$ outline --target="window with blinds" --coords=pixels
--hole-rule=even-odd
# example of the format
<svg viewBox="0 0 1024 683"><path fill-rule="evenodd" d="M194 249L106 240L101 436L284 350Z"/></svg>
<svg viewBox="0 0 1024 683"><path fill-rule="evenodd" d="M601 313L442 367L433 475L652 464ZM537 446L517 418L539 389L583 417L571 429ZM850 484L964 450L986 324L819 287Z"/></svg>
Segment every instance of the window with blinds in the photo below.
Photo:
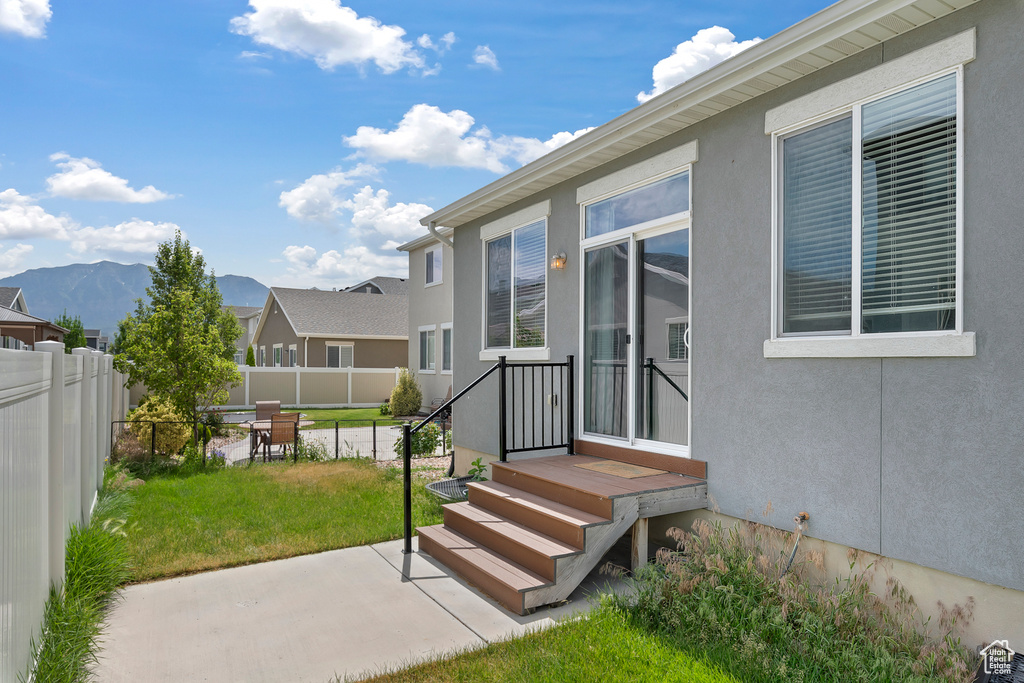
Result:
<svg viewBox="0 0 1024 683"><path fill-rule="evenodd" d="M326 346L327 356L327 367L335 368L350 367L354 366L354 347L350 345L344 345L330 344Z"/></svg>
<svg viewBox="0 0 1024 683"><path fill-rule="evenodd" d="M544 221L538 221L487 243L486 344L488 348L520 348L543 347L545 342L546 298L546 226Z"/></svg>
<svg viewBox="0 0 1024 683"><path fill-rule="evenodd" d="M862 118L862 332L954 330L956 278L956 75L952 74L863 106Z"/></svg>
<svg viewBox="0 0 1024 683"><path fill-rule="evenodd" d="M957 74L953 73L852 108L850 115L780 139L781 298L781 333L786 334L859 334L956 330L958 89ZM854 292L852 273L860 272L860 289ZM860 327L853 329L853 312L859 313ZM853 253L854 236L859 237L860 253ZM859 176L860 193L854 191L854 175ZM853 225L858 213L861 225Z"/></svg>
<svg viewBox="0 0 1024 683"><path fill-rule="evenodd" d="M783 332L795 333L850 331L852 191L852 118L848 117L784 139L782 144Z"/></svg>
<svg viewBox="0 0 1024 683"><path fill-rule="evenodd" d="M419 333L419 369L425 371L433 371L435 368L435 341L436 339L434 330L421 330Z"/></svg>

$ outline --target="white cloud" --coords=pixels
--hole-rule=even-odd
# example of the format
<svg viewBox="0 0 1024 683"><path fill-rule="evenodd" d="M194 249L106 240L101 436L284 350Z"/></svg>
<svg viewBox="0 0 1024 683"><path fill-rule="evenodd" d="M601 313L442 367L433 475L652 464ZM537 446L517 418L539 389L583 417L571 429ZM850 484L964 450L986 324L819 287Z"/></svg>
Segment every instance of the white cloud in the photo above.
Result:
<svg viewBox="0 0 1024 683"><path fill-rule="evenodd" d="M308 246L289 246L282 253L289 265L288 270L289 276L286 281L297 286L308 287L315 283L332 282L353 283L379 275L405 277L407 272L408 258L405 254L388 255L377 253L362 245L347 247L342 251L332 250L319 254L315 248Z"/></svg>
<svg viewBox="0 0 1024 683"><path fill-rule="evenodd" d="M421 48L433 50L442 55L450 50L456 39L454 32L448 32L439 39L438 43L434 43L431 37L427 34L420 36L416 42Z"/></svg>
<svg viewBox="0 0 1024 683"><path fill-rule="evenodd" d="M430 206L417 203L397 203L390 206L390 193L384 189L374 190L369 186L365 186L350 199L341 203L341 207L352 212L352 226L359 237L381 236L404 242L419 236L424 231L418 220L434 211Z"/></svg>
<svg viewBox="0 0 1024 683"><path fill-rule="evenodd" d="M498 173L508 172L506 160L513 159L521 165L529 162L590 130L557 133L546 141L533 138L502 136L495 138L487 128L482 126L473 130L475 119L465 111L455 110L445 113L437 107L425 104L418 104L411 107L393 131L366 126L359 127L355 135L344 138L345 143L372 158L384 160L402 160L434 167L449 166L486 169Z"/></svg>
<svg viewBox="0 0 1024 683"><path fill-rule="evenodd" d="M739 42L735 42L735 35L727 29L719 26L713 26L698 31L692 38L677 45L672 55L658 62L653 68L653 89L649 92L642 92L637 95L638 102L645 102L750 47L760 42L760 38Z"/></svg>
<svg viewBox="0 0 1024 683"><path fill-rule="evenodd" d="M44 38L46 25L52 15L49 0L0 0L0 32L8 32L17 33L30 38Z"/></svg>
<svg viewBox="0 0 1024 683"><path fill-rule="evenodd" d="M485 66L494 70L501 70L497 58L494 52L487 45L480 45L475 48L473 55L473 60L475 64Z"/></svg>
<svg viewBox="0 0 1024 683"><path fill-rule="evenodd" d="M340 188L354 184L356 178L376 175L376 168L367 164L360 164L348 172L336 169L329 173L313 175L298 186L290 190L282 192L279 197L279 206L286 209L289 215L300 220L331 223L337 213L342 207L343 200L337 196L336 191Z"/></svg>
<svg viewBox="0 0 1024 683"><path fill-rule="evenodd" d="M391 73L403 68L424 69L423 57L410 42L402 39L406 31L399 26L387 25L372 17L361 17L353 10L340 4L339 0L249 0L253 11L231 20L231 29L236 33L251 37L256 43L269 46L314 60L321 69L330 70L340 65L361 66L373 61L384 73Z"/></svg>
<svg viewBox="0 0 1024 683"><path fill-rule="evenodd" d="M159 243L173 238L176 231L181 231L184 238L186 234L174 223L155 223L134 218L114 226L107 226L100 228L84 227L74 230L70 236L72 249L77 252L104 252L142 254L154 254Z"/></svg>
<svg viewBox="0 0 1024 683"><path fill-rule="evenodd" d="M0 251L0 277L6 277L21 271L21 264L26 256L33 251L32 245L18 244L4 251Z"/></svg>
<svg viewBox="0 0 1024 683"><path fill-rule="evenodd" d="M138 190L129 187L126 179L120 178L103 169L99 163L89 158L74 158L65 153L61 152L49 156L62 171L47 178L47 184L51 195L73 199L97 201L110 201L126 203L149 203L169 199L174 196L161 191L150 185Z"/></svg>
<svg viewBox="0 0 1024 683"><path fill-rule="evenodd" d="M51 239L67 239L68 230L74 227L73 221L63 216L59 217L49 214L31 198L20 194L13 188L0 192L0 239L46 238Z"/></svg>

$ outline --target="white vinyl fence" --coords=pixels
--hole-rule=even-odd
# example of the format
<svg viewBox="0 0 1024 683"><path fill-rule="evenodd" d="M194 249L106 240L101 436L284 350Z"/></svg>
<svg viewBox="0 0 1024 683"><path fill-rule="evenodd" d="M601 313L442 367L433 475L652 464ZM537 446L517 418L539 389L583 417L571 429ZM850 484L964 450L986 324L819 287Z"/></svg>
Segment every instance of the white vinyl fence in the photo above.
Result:
<svg viewBox="0 0 1024 683"><path fill-rule="evenodd" d="M63 343L40 342L33 351L0 350L0 681L16 681L19 675L27 674L32 662L32 640L39 640L45 603L51 583L59 586L64 576L65 545L71 526L88 524L110 450L111 419L123 419L128 399L123 377L112 368L112 357L89 349L75 349L72 355L65 355Z"/></svg>
<svg viewBox="0 0 1024 683"><path fill-rule="evenodd" d="M283 407L331 408L336 407L376 407L389 398L400 372L400 368L350 368L258 367L238 366L243 379L241 384L230 389L227 404L217 407L227 409L254 409L256 401L279 401ZM146 392L146 388L140 384L131 387L130 405L134 407Z"/></svg>

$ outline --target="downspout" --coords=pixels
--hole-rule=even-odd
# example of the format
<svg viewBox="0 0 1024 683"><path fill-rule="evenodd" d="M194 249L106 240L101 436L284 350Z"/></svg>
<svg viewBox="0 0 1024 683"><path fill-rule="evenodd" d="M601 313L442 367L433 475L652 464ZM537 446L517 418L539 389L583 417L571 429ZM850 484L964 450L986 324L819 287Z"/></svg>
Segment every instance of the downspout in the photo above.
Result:
<svg viewBox="0 0 1024 683"><path fill-rule="evenodd" d="M437 231L436 225L436 221L430 221L427 226L430 233L432 235L439 241L451 248L454 249L454 244L449 238L442 235Z"/></svg>
<svg viewBox="0 0 1024 683"><path fill-rule="evenodd" d="M308 367L308 341L309 337L307 335L304 339L304 350L303 363L303 367Z"/></svg>

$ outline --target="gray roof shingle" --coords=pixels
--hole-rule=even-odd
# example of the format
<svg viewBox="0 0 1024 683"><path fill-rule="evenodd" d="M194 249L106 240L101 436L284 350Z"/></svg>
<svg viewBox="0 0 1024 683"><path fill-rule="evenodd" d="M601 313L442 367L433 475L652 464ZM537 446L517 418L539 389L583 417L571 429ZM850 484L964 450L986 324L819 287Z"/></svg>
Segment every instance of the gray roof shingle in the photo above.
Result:
<svg viewBox="0 0 1024 683"><path fill-rule="evenodd" d="M262 311L262 307L242 306L224 305L221 309L228 310L232 310L235 316L239 318L247 318L260 313Z"/></svg>
<svg viewBox="0 0 1024 683"><path fill-rule="evenodd" d="M8 287L0 287L0 307L10 309L13 305L18 294L22 289L18 287Z"/></svg>
<svg viewBox="0 0 1024 683"><path fill-rule="evenodd" d="M347 288L345 291L350 291L356 289L369 283L373 283L386 295L408 295L408 281L406 278L386 277L382 276L372 278Z"/></svg>
<svg viewBox="0 0 1024 683"><path fill-rule="evenodd" d="M334 336L347 335L408 337L408 297L403 295L382 295L273 287L271 292L289 320L298 336Z"/></svg>

